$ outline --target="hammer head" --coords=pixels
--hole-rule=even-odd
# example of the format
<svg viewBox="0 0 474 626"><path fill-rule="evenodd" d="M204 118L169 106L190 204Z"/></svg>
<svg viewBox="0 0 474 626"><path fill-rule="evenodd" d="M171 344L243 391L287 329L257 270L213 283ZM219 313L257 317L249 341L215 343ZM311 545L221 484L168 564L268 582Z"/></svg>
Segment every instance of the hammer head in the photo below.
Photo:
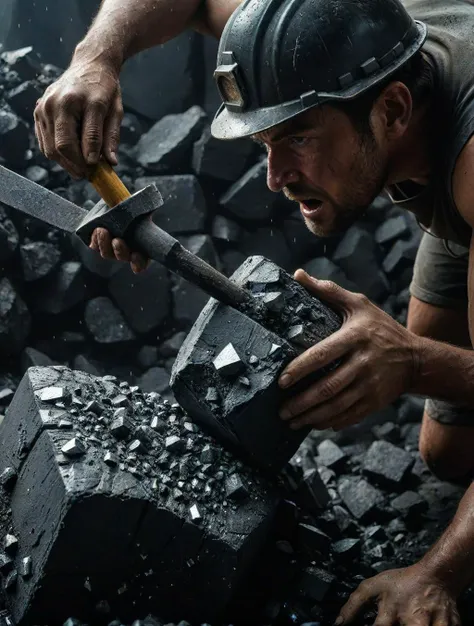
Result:
<svg viewBox="0 0 474 626"><path fill-rule="evenodd" d="M117 205L111 208L103 201L99 202L94 208L89 211L77 229L76 234L83 240L86 245L89 245L92 233L96 228L101 227L107 229L113 238L123 238L127 230L138 217L143 215L150 214L163 205L163 198L155 185L151 184L131 196Z"/></svg>

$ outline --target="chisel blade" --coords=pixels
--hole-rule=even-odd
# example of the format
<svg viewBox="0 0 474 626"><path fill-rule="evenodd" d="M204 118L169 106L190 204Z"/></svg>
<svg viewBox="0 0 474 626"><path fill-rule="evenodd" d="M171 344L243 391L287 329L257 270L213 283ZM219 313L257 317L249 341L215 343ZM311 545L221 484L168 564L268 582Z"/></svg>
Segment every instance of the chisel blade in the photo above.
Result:
<svg viewBox="0 0 474 626"><path fill-rule="evenodd" d="M84 209L43 187L16 173L0 165L0 203L8 207L69 233L74 233L88 212Z"/></svg>

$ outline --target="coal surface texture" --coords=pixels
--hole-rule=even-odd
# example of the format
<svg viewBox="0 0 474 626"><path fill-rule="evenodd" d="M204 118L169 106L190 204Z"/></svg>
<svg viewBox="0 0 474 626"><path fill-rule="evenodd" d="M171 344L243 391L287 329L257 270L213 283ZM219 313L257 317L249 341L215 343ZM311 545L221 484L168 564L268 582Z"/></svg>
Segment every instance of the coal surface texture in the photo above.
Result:
<svg viewBox="0 0 474 626"><path fill-rule="evenodd" d="M278 412L285 395L278 385L278 377L285 365L295 358L303 348L290 341L297 326L311 331L312 342L316 343L340 328L340 320L334 312L310 295L283 270L272 262L258 255L247 259L231 277L235 282L251 290L255 297L268 305L268 316L260 323L212 299L207 303L183 344L174 364L170 382L175 398L198 423L247 461L266 469L279 470L291 458L307 434L308 430L294 431L278 417ZM321 370L317 376L323 376L328 370Z"/></svg>
<svg viewBox="0 0 474 626"><path fill-rule="evenodd" d="M135 619L137 608L178 621L183 618L199 623L219 619L245 579L258 556L273 525L277 498L272 486L256 471L251 472L200 430L177 405L162 400L158 393L145 394L112 376L99 378L61 366L30 368L24 376L0 428L0 475L8 471L17 479L3 488L11 511L15 550L3 555L7 565L1 570L9 609L17 625L64 623L71 615L90 624L102 623L96 607L106 606L123 621Z"/></svg>

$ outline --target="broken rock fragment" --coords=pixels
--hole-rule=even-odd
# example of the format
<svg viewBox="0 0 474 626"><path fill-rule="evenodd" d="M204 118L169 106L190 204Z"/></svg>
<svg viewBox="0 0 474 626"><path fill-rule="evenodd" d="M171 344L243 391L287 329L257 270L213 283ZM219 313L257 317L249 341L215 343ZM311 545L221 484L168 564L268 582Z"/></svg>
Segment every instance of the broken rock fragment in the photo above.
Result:
<svg viewBox="0 0 474 626"><path fill-rule="evenodd" d="M369 476L382 485L394 488L400 488L401 486L408 477L414 462L414 458L411 454L400 448L386 441L377 441L372 443L366 455L364 462L364 472Z"/></svg>
<svg viewBox="0 0 474 626"><path fill-rule="evenodd" d="M224 376L234 376L240 373L245 367L240 357L234 347L232 343L228 343L224 348L216 357L213 362L215 368L217 372Z"/></svg>
<svg viewBox="0 0 474 626"><path fill-rule="evenodd" d="M65 623L72 613L81 622L92 623L91 616L97 617L97 598L125 623L132 623L139 605L144 614L164 612L177 623L184 613L192 623L218 623L229 603L238 601L238 592L271 533L278 499L273 487L259 472L249 470L194 425L189 429L190 419L179 406L163 402L157 393L143 394L137 387L119 386L113 375L100 378L58 366L30 368L23 378L0 427L0 444L5 451L0 464L0 473L13 467L18 476L9 501L18 554L0 553L0 571L7 594L8 607L16 623ZM74 432L46 426L39 411L53 411L50 402L42 401L42 389L63 388L71 397L84 399L83 405L73 401L69 416ZM121 397L126 390L131 428L118 439L112 431L117 411L126 411L125 407L116 408L104 399ZM152 445L144 447L140 429L146 428L156 416L161 418L164 431L153 431ZM212 465L201 461L205 447L218 449ZM104 408L99 415L84 407L94 401ZM13 538L4 544L5 550L12 552Z"/></svg>

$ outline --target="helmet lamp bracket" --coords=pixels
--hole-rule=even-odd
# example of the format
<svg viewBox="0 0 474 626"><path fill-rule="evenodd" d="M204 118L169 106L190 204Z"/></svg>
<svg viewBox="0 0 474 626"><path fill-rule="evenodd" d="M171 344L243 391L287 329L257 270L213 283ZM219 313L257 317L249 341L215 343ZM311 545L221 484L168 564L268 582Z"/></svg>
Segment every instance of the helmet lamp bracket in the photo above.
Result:
<svg viewBox="0 0 474 626"><path fill-rule="evenodd" d="M227 109L234 112L242 112L246 104L245 90L240 79L238 65L234 58L233 53L227 51L222 53L221 58L225 62L216 68L213 75L222 99Z"/></svg>

